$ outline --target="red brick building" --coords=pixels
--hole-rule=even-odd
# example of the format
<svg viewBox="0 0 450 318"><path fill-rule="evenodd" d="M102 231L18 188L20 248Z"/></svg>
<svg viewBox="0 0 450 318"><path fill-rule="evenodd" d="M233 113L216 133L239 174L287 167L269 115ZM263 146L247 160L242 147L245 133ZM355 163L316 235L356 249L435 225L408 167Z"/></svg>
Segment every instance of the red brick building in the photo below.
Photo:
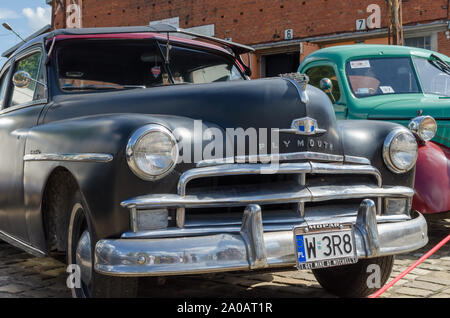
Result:
<svg viewBox="0 0 450 318"><path fill-rule="evenodd" d="M53 6L52 24L54 28L73 27L95 27L145 25L163 20L183 28L191 28L198 32L250 45L256 49L256 54L250 58L255 77L273 75L287 71L295 71L301 59L314 50L331 45L358 43L388 43L388 17L386 0L216 0L48 0ZM424 47L450 55L449 10L449 0L403 0L403 18L405 45Z"/></svg>

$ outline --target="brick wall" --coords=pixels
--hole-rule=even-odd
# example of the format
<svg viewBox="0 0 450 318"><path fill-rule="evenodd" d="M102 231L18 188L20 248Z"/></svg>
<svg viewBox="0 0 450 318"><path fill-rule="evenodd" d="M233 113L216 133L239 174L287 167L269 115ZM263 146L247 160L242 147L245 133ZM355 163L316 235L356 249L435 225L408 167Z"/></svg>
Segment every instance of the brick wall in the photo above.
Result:
<svg viewBox="0 0 450 318"><path fill-rule="evenodd" d="M367 5L374 3L381 7L382 27L387 25L386 0L283 0L277 1L271 0L113 0L82 0L83 27L146 25L150 21L179 16L180 20L180 27L191 27L208 24L215 24L215 35L222 38L230 38L234 41L249 44L266 43L284 39L284 29L294 29L294 38L301 38L329 34L355 31L355 20L367 18L371 14L366 12ZM403 0L403 24L424 23L435 20L446 20L448 16L447 0ZM54 21L54 28L64 27L64 10L59 10ZM56 11L58 0L53 0L54 12ZM69 3L81 0L64 0Z"/></svg>
<svg viewBox="0 0 450 318"><path fill-rule="evenodd" d="M448 56L450 56L450 39L448 39L446 33L444 32L438 32L438 51Z"/></svg>

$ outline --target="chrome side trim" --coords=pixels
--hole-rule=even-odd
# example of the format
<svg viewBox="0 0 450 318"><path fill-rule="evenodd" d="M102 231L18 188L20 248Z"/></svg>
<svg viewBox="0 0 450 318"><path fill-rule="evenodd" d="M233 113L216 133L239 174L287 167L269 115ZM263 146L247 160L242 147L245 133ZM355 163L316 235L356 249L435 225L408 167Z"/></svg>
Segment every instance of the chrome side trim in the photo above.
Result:
<svg viewBox="0 0 450 318"><path fill-rule="evenodd" d="M335 162L344 162L344 156L324 153L312 152L296 152L294 153L282 153L268 154L252 155L231 157L216 159L207 159L199 161L196 165L198 168L203 167L218 165L230 164L239 163L256 163L260 162L265 163L294 160L317 160ZM365 164L370 164L369 160L365 158L360 158L361 160L354 163L360 163L365 162ZM353 157L358 158L360 157Z"/></svg>
<svg viewBox="0 0 450 318"><path fill-rule="evenodd" d="M10 244L20 249L21 249L30 254L37 257L45 257L46 253L34 247L29 244L2 231L0 231L0 239L1 239Z"/></svg>
<svg viewBox="0 0 450 318"><path fill-rule="evenodd" d="M26 161L61 161L82 162L92 162L105 163L113 161L113 157L111 154L89 153L48 153L46 154L28 154L24 155L23 160Z"/></svg>

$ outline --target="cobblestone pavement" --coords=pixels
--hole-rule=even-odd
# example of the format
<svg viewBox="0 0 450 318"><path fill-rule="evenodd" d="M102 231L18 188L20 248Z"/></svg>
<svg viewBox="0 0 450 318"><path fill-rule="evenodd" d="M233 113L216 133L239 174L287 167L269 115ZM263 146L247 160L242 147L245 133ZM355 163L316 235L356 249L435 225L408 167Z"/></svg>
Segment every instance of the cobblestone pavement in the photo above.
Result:
<svg viewBox="0 0 450 318"><path fill-rule="evenodd" d="M282 272L263 272L251 274L247 272L234 273L201 275L185 277L169 277L165 279L142 279L140 286L140 296L145 297L316 297L334 297L321 288L310 271L300 271L293 270ZM61 262L51 258L35 258L5 243L0 240L0 297L71 297L65 283L67 276L65 272L65 265ZM415 297L450 298L450 244L446 244L438 252L415 269L380 297ZM450 219L428 219L430 241L428 245L420 250L396 257L393 272L390 279L396 276L419 258L447 235L450 231Z"/></svg>

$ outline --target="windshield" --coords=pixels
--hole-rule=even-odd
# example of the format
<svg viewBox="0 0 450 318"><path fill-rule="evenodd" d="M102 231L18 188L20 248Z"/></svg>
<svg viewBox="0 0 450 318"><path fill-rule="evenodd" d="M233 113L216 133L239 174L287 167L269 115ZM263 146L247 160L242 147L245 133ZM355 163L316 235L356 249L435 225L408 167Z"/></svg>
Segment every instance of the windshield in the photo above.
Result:
<svg viewBox="0 0 450 318"><path fill-rule="evenodd" d="M241 80L245 79L232 58L221 54L216 54L195 49L189 49L173 44L171 46L168 66L165 62L162 53L166 53L165 45L160 45L155 41L91 40L77 41L63 42L57 52L58 76L61 89L67 92L97 90L110 90L152 87L156 86L189 83L194 84L224 81Z"/></svg>
<svg viewBox="0 0 450 318"><path fill-rule="evenodd" d="M359 98L372 96L389 94L418 93L420 92L412 63L410 58L406 57L404 58L378 58L355 60L347 62L346 67L346 71L349 82L354 95Z"/></svg>
<svg viewBox="0 0 450 318"><path fill-rule="evenodd" d="M424 93L436 94L450 97L450 75L446 73L443 69L438 68L438 65L427 59L418 57L413 57L414 62L417 70L418 75L420 79Z"/></svg>

